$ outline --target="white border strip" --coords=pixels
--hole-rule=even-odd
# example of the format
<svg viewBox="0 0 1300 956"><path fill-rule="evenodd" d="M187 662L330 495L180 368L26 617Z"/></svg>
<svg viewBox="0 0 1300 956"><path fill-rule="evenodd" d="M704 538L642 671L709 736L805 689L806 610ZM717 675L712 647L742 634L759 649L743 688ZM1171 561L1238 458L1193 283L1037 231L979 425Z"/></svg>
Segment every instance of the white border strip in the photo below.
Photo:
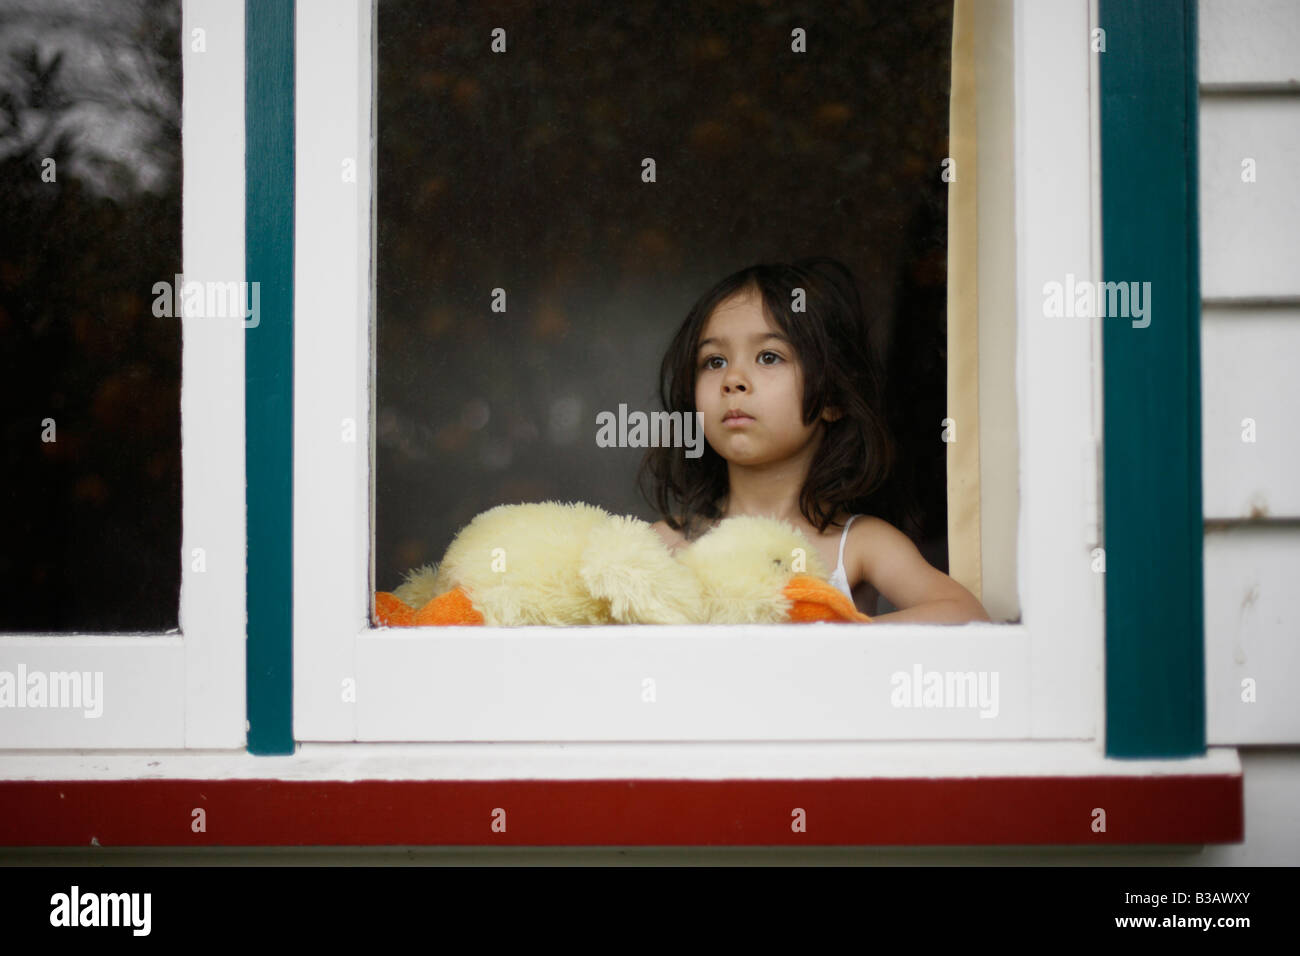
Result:
<svg viewBox="0 0 1300 956"><path fill-rule="evenodd" d="M245 409L245 334L258 334L240 319L184 319L182 406L184 520L182 550L181 632L185 643L185 746L195 749L246 745L247 534L246 530ZM182 142L184 149L183 259L187 279L245 282L245 5L217 0L187 0L183 10L184 78ZM206 30L206 52L193 52L190 43L192 29ZM200 574L193 570L197 548L203 548L206 569Z"/></svg>
<svg viewBox="0 0 1300 956"><path fill-rule="evenodd" d="M250 756L246 752L189 754L100 754L76 758L29 754L4 757L4 780L203 779L368 780L677 779L817 779L1023 777L1105 777L1116 778L1242 774L1238 751L1232 748L1210 748L1204 757L1175 760L1104 760L1090 742L1012 742L952 743L911 741L871 743L642 743L633 748L622 744L418 744L304 743L292 757Z"/></svg>
<svg viewBox="0 0 1300 956"><path fill-rule="evenodd" d="M1087 514L1091 485L1095 494L1097 457L1081 453L1093 443L1092 418L1097 381L1090 362L1095 334L1090 319L1045 318L1043 289L1046 282L1093 278L1094 233L1100 228L1093 211L1092 126L1095 100L1090 94L1089 5L1067 0L1015 0L1016 256L1018 332L1017 392L1020 412L1022 477L1018 573L1024 622L1031 630L1033 738L1101 737L1098 715L1104 706L1103 660L1105 625L1102 587L1092 569Z"/></svg>

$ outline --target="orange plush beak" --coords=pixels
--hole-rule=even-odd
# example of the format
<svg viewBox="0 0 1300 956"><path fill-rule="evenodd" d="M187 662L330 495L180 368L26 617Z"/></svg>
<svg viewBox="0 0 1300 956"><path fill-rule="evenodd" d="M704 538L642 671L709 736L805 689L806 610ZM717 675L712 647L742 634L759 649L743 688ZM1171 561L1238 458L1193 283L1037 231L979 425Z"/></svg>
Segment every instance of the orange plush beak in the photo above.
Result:
<svg viewBox="0 0 1300 956"><path fill-rule="evenodd" d="M377 592L375 598L375 619L380 626L391 627L412 626L413 609L394 595L388 592Z"/></svg>
<svg viewBox="0 0 1300 956"><path fill-rule="evenodd" d="M794 575L782 591L792 603L788 618L793 624L819 621L868 623L872 620L868 615L861 613L843 593L828 583L808 575Z"/></svg>
<svg viewBox="0 0 1300 956"><path fill-rule="evenodd" d="M397 627L448 626L468 626L483 625L484 619L481 613L475 609L466 592L458 587L431 600L417 611L389 592L376 593L375 617L380 626Z"/></svg>

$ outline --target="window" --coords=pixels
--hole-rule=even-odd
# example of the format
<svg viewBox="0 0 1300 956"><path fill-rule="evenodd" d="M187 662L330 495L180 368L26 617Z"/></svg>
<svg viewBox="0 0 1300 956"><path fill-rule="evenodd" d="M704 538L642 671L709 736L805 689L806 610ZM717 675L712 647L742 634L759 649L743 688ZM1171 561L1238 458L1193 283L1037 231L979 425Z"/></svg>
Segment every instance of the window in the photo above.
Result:
<svg viewBox="0 0 1300 956"><path fill-rule="evenodd" d="M242 382L243 305L226 294L243 286L243 7L210 2L153 2L102 19L93 7L78 4L6 5L7 98L4 161L29 187L15 187L4 211L23 220L5 231L4 337L29 341L4 353L27 378L4 377L17 396L5 403L7 470L15 474L11 510L19 531L7 540L5 587L22 586L7 601L0 646L0 733L7 747L235 747L243 744L243 427ZM31 454L43 431L55 439ZM228 297L219 306L206 290ZM51 204L59 217L42 219Z"/></svg>
<svg viewBox="0 0 1300 956"><path fill-rule="evenodd" d="M947 571L945 472L944 272L947 189L940 160L947 150L952 0L928 0L902 12L850 12L797 5L777 15L760 8L691 7L666 28L654 6L594 8L580 3L517 5L508 17L472 4L433 18L422 3L377 4L376 194L376 578L389 591L412 566L437 560L460 528L482 511L508 501L578 500L652 521L660 517L637 491L638 466L647 447L635 435L597 440L597 416L621 423L658 410L658 361L693 301L722 276L755 262L831 253L854 271L871 331L869 347L886 376L885 409L899 457L888 486L875 493L871 511L906 531L939 569ZM859 598L868 614L878 610L869 585ZM712 455L697 434L695 454Z"/></svg>
<svg viewBox="0 0 1300 956"><path fill-rule="evenodd" d="M1005 118L1003 136L1032 128L1034 136L1014 141L1016 234L1042 238L980 259L981 289L1014 288L1019 470L1018 571L1020 623L956 628L898 624L877 630L809 625L694 629L688 627L377 630L368 624L375 569L376 468L375 443L400 439L405 423L381 417L374 366L392 354L397 380L410 373L397 348L380 352L376 309L409 290L410 277L371 254L386 249L386 234L376 234L376 155L375 80L376 10L310 5L297 9L297 141L338 164L298 160L296 216L295 533L295 738L302 740L808 740L1095 738L1100 710L1101 582L1090 566L1095 538L1087 518L1096 501L1095 339L1089 324L1044 318L1043 284L1097 273L1094 185L1095 97L1091 93L1086 10L1062 17L1017 7L1015 24L1007 5L975 34L986 76L1001 69L1014 85L1016 113ZM894 705L892 676L997 673L997 709ZM430 68L403 84L453 82ZM438 557L392 548L405 562ZM445 321L434 311L423 316L430 334ZM647 677L658 689L652 706L642 696ZM376 291L390 269L395 289ZM403 154L392 162L420 164L420 156ZM478 406L468 409L468 424L483 417Z"/></svg>
<svg viewBox="0 0 1300 956"><path fill-rule="evenodd" d="M7 3L1 62L5 127L0 134L0 176L7 185L0 236L2 333L0 384L6 436L2 452L10 512L0 550L0 628L12 632L175 630L178 624L180 573L180 324L169 314L153 315L151 285L181 272L180 7L175 3L152 4L117 18L110 11L55 3L36 8Z"/></svg>

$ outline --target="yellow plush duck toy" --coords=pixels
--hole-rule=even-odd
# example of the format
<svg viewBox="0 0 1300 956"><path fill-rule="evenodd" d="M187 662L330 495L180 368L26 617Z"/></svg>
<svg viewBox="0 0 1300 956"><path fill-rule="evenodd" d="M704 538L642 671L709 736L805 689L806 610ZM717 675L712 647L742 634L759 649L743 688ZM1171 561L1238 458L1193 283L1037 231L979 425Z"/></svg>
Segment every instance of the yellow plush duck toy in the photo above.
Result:
<svg viewBox="0 0 1300 956"><path fill-rule="evenodd" d="M801 533L786 523L759 517L728 518L674 556L648 523L634 517L616 516L588 503L546 502L497 506L478 515L453 539L441 562L410 571L400 588L376 594L376 620L381 626L668 624L720 624L832 621L870 622L841 592L828 583L823 562Z"/></svg>

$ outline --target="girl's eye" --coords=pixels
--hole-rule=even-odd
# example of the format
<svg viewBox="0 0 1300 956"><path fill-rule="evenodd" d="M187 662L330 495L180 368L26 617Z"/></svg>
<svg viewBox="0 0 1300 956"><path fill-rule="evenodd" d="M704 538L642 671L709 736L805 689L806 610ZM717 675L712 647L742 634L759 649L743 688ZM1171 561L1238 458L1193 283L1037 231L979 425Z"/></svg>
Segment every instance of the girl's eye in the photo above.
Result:
<svg viewBox="0 0 1300 956"><path fill-rule="evenodd" d="M707 358L702 362L700 366L702 370L710 370L717 367L710 364L715 360L722 360L721 356L714 355ZM759 353L760 364L771 365L777 363L765 363L760 360L765 356L771 356L778 361L784 360L779 354L769 350Z"/></svg>

